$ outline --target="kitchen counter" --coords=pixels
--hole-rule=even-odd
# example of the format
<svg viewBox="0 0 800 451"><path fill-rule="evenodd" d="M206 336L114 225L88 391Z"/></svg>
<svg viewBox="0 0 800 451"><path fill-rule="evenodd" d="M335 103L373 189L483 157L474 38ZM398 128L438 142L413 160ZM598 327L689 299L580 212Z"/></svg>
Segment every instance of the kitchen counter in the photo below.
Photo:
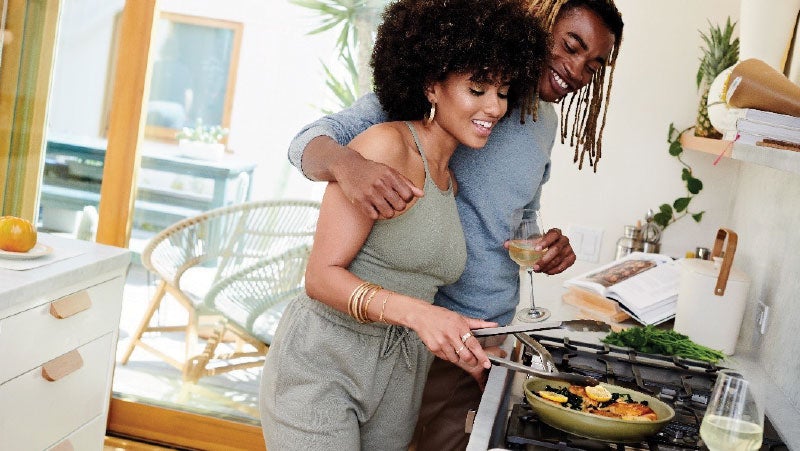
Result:
<svg viewBox="0 0 800 451"><path fill-rule="evenodd" d="M66 286L88 283L97 278L98 282L108 277L102 275L114 269L120 276L125 274L130 260L130 251L124 249L82 241L73 240L49 234L41 234L39 239L55 249L53 256L62 250L74 256L56 261L37 268L19 271L0 268L0 313L11 313L17 308L17 304L28 303L33 299L43 298L55 286Z"/></svg>
<svg viewBox="0 0 800 451"><path fill-rule="evenodd" d="M721 362L721 366L739 369L756 388L761 391L762 405L766 407L766 414L781 437L790 449L800 449L800 428L796 428L800 421L800 412L788 402L789 398L780 391L772 381L770 376L748 356L736 354ZM561 296L567 290L559 286L545 287L541 283L536 289L536 303L551 310L551 318L546 321L575 319L581 317L577 309L561 301ZM485 450L491 438L483 432L492 428L479 428L481 422L491 425L497 412L483 412L479 409L468 450ZM568 335L570 339L593 343L604 337L606 333L588 332L566 332L559 330L536 332L539 334L556 337ZM490 379L497 381L507 380L514 377L514 372L495 366L490 373ZM521 395L522 389L521 384L514 384L515 395ZM501 393L489 393L490 397L500 398ZM625 325L639 325L630 319ZM527 293L523 292L522 298L527 300ZM507 346L511 346L512 340L507 340ZM526 301L521 305L527 305ZM491 382L486 386L492 386Z"/></svg>

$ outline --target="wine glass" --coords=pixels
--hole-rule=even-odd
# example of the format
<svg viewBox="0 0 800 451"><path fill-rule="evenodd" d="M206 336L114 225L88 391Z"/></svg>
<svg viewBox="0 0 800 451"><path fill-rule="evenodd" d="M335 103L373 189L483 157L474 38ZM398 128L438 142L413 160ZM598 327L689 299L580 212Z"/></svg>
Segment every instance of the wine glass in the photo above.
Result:
<svg viewBox="0 0 800 451"><path fill-rule="evenodd" d="M752 385L739 373L730 369L719 371L709 403L700 428L700 435L707 447L712 451L735 451L758 450L762 447L763 425L764 415L760 407L756 404Z"/></svg>
<svg viewBox="0 0 800 451"><path fill-rule="evenodd" d="M530 295L531 307L518 311L516 319L523 322L536 322L544 320L550 316L549 310L535 305L533 289L533 265L546 253L547 249L535 250L544 232L540 211L534 209L520 208L513 211L511 223L511 234L508 248L511 259L526 269L529 276L531 290Z"/></svg>

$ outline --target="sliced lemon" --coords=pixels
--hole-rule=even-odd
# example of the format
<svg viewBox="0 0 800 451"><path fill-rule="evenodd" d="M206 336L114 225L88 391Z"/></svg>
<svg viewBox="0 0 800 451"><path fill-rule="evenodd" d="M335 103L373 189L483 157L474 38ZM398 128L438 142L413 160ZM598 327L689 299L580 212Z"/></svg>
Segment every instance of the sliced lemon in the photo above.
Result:
<svg viewBox="0 0 800 451"><path fill-rule="evenodd" d="M585 392L588 397L593 400L598 402L602 402L609 401L612 396L610 392L603 386L598 385L596 386L589 386L585 387Z"/></svg>
<svg viewBox="0 0 800 451"><path fill-rule="evenodd" d="M560 404L568 401L568 398L566 396L546 390L542 390L538 392L539 396L543 398Z"/></svg>

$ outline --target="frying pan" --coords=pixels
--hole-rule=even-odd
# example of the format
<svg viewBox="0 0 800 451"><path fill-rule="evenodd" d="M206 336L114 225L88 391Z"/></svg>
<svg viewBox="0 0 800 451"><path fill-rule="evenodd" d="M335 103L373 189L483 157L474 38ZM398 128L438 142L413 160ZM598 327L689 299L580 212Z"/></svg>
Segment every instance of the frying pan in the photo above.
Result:
<svg viewBox="0 0 800 451"><path fill-rule="evenodd" d="M657 415L657 421L645 421L625 420L618 418L606 417L570 409L543 399L535 393L544 389L548 385L555 388L569 387L568 383L554 381L537 378L532 378L525 381L524 386L525 395L531 407L543 422L557 429L583 437L592 439L612 442L633 443L641 442L660 431L675 415L674 410L667 404L651 396L622 387L603 383L600 384L613 393L629 394L633 400L638 402L647 401L648 405Z"/></svg>

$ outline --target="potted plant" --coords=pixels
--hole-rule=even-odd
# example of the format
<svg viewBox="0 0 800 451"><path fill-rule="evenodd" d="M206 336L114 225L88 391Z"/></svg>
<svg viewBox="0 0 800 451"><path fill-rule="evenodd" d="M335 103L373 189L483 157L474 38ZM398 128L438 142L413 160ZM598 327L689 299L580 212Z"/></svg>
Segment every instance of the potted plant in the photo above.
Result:
<svg viewBox="0 0 800 451"><path fill-rule="evenodd" d="M228 133L228 129L224 128L220 125L204 125L202 119L198 119L194 127L185 127L175 135L179 142L179 147L181 155L186 157L205 160L219 160L224 154L225 146L222 140Z"/></svg>

